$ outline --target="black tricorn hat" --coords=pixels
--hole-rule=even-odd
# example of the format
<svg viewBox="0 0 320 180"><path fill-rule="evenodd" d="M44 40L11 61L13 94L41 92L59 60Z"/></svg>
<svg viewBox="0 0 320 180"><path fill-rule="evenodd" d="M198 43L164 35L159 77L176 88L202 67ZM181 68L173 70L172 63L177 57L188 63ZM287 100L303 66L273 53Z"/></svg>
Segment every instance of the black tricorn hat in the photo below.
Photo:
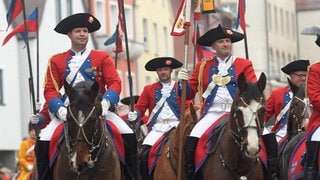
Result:
<svg viewBox="0 0 320 180"><path fill-rule="evenodd" d="M92 15L88 13L77 13L79 14L74 14L67 17L60 21L54 29L57 32L62 34L66 34L72 30L72 29L82 27L87 27L89 32L89 33L93 32L97 30L101 27L100 22Z"/></svg>
<svg viewBox="0 0 320 180"><path fill-rule="evenodd" d="M120 100L121 103L126 105L130 105L130 96L128 97L126 97ZM132 97L134 98L134 104L136 104L139 98L139 97L140 96L136 95Z"/></svg>
<svg viewBox="0 0 320 180"><path fill-rule="evenodd" d="M310 65L310 61L308 60L297 60L289 63L285 66L281 68L282 72L287 73L285 74L289 75L294 72L299 71L307 71L308 66Z"/></svg>
<svg viewBox="0 0 320 180"><path fill-rule="evenodd" d="M183 64L181 62L174 58L170 57L158 57L153 59L152 59L145 65L145 69L148 71L155 71L159 68L166 67L171 67L173 69L180 68Z"/></svg>
<svg viewBox="0 0 320 180"><path fill-rule="evenodd" d="M211 29L201 36L197 41L197 43L203 46L211 46L214 41L225 38L230 38L232 43L242 40L244 38L243 34L240 33L228 28L222 27L219 23L218 27Z"/></svg>

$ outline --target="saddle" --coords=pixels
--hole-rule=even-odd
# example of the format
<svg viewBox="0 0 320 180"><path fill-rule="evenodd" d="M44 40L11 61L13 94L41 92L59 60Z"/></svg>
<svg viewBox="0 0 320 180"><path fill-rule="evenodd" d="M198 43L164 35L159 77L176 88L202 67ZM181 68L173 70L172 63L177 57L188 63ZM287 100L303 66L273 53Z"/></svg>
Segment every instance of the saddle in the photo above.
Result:
<svg viewBox="0 0 320 180"><path fill-rule="evenodd" d="M158 158L159 157L162 150L163 146L167 143L171 136L170 136L173 130L177 128L173 127L168 131L163 134L151 148L149 153L148 160L148 166L149 172L152 172L156 165Z"/></svg>
<svg viewBox="0 0 320 180"><path fill-rule="evenodd" d="M206 131L199 139L195 152L195 172L197 172L201 167L205 161L208 156L208 154L211 154L215 152L220 142L225 126L227 123L229 119L229 114L224 114L226 115L221 116L216 122L209 127Z"/></svg>

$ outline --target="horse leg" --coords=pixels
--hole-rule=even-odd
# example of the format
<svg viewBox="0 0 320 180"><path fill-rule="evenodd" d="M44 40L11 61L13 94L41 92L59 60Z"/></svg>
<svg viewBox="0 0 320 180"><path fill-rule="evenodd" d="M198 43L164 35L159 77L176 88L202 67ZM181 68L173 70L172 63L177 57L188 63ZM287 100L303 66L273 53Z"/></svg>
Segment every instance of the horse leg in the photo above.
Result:
<svg viewBox="0 0 320 180"><path fill-rule="evenodd" d="M318 158L319 144L320 142L314 141L306 141L306 152L307 150L306 157L306 161L304 167L304 180L310 180L317 179L318 171L317 162Z"/></svg>
<svg viewBox="0 0 320 180"><path fill-rule="evenodd" d="M149 175L148 164L148 158L151 147L152 146L146 145L142 145L142 148L139 160L140 162L140 174L141 180L151 180L152 178L153 177Z"/></svg>
<svg viewBox="0 0 320 180"><path fill-rule="evenodd" d="M195 176L195 175L194 171L195 173L194 157L197 144L198 144L199 138L190 136L187 136L184 149L184 164L185 176L186 180L193 180Z"/></svg>
<svg viewBox="0 0 320 180"><path fill-rule="evenodd" d="M272 179L276 179L278 175L279 171L279 163L278 150L278 146L274 132L269 134L263 135L262 138L266 148L267 156L267 162L268 170L270 173Z"/></svg>
<svg viewBox="0 0 320 180"><path fill-rule="evenodd" d="M130 180L134 179L137 180L138 178L137 171L138 173L137 165L138 167L137 158L137 140L135 134L122 134L122 137L124 141L125 149L125 159L126 163L125 170L125 178L126 180Z"/></svg>
<svg viewBox="0 0 320 180"><path fill-rule="evenodd" d="M39 180L48 180L53 179L52 173L50 172L49 161L49 147L50 141L42 141L38 139L37 138L36 147L36 151L35 149L36 157L37 169Z"/></svg>

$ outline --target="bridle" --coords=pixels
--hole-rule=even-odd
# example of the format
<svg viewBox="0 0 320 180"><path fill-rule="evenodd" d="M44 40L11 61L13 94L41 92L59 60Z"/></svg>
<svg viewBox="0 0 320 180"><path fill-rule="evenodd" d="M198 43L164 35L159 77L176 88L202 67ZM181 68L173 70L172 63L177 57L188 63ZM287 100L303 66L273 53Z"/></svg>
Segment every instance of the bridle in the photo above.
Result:
<svg viewBox="0 0 320 180"><path fill-rule="evenodd" d="M89 155L88 168L93 168L98 160L99 157L104 148L104 147L108 146L108 139L106 135L106 128L102 127L100 137L99 136L99 130L96 128L91 139L90 139L86 133L84 128L87 123L96 110L96 106L93 106L89 114L85 117L84 121L80 122L79 121L74 115L74 114L71 109L71 107L69 104L68 109L68 113L70 114L71 118L77 125L78 130L75 137L73 138L70 136L68 131L69 119L64 123L65 128L64 129L64 133L65 137L66 145L68 152L69 161L71 165L73 171L79 173L77 169L75 169L72 165L72 154L73 148L76 144L77 142L81 141L86 143L89 147ZM95 139L99 138L99 139L95 144ZM97 150L98 150L94 155L93 152ZM100 115L99 118L101 118Z"/></svg>
<svg viewBox="0 0 320 180"><path fill-rule="evenodd" d="M247 152L246 145L243 135L248 129L253 129L258 132L257 133L259 137L261 136L262 132L262 128L259 117L259 110L264 107L264 98L260 97L258 101L258 105L256 109L254 109L247 103L246 102L243 97L240 97L240 101L242 102L243 106L241 106L241 107L246 108L247 108L251 111L253 116L251 118L249 122L246 126L241 126L239 119L237 116L237 111L242 111L238 108L240 108L240 106L236 107L236 111L233 115L233 117L236 123L237 128L237 132L232 129L231 130L231 135L233 138L235 143L239 145L240 147L240 153L245 153L247 157L249 153ZM248 172L244 175L240 175L239 172L235 171L231 166L226 163L224 159L222 147L221 142L220 143L220 159L222 163L223 166L229 171L231 175L241 180L245 180L253 173L255 168L258 163L258 153L254 156L250 156L249 158L255 158L253 165L248 165L249 169L250 168ZM256 122L256 126L251 125L253 120L254 121ZM259 145L259 149L258 151L259 153L261 148Z"/></svg>
<svg viewBox="0 0 320 180"><path fill-rule="evenodd" d="M264 106L263 103L263 97L260 97L258 103L259 101L259 103L256 109L252 109L252 107L242 98L244 97L240 97L240 101L244 104L243 108L247 108L252 112L252 116L249 122L246 126L241 126L239 122L239 118L237 117L237 113L234 113L233 116L235 120L237 127L237 131L231 130L232 136L237 144L240 146L240 150L242 151L246 151L244 137L241 135L249 129L253 129L256 131L257 131L258 136L261 136L262 132L262 128L261 123L260 124L261 119L259 119L258 111ZM257 126L252 126L252 121L255 121L256 125ZM236 110L237 111L241 110L239 108L241 107L237 107Z"/></svg>
<svg viewBox="0 0 320 180"><path fill-rule="evenodd" d="M290 116L291 116L290 120L293 120L297 127L298 132L301 132L302 130L302 124L301 124L303 119L306 118L307 118L308 114L307 112L308 104L306 98L302 99L296 96L294 96L290 105ZM299 108L297 104L299 103L304 105L302 111L298 111L297 108Z"/></svg>

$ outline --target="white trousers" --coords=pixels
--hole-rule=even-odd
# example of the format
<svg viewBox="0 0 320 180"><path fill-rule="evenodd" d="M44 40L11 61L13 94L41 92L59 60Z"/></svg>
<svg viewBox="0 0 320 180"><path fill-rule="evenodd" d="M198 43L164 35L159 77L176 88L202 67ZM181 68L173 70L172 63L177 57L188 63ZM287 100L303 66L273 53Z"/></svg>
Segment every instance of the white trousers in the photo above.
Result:
<svg viewBox="0 0 320 180"><path fill-rule="evenodd" d="M201 119L197 123L192 130L190 134L190 136L200 138L210 126L222 116L228 112L221 111L221 112L212 111L208 111L205 116Z"/></svg>
<svg viewBox="0 0 320 180"><path fill-rule="evenodd" d="M152 130L148 133L143 142L142 145L148 145L153 146L158 139L166 132L172 128L177 126L179 123L179 121L172 121L169 123L160 123L162 122L155 124L152 128Z"/></svg>
<svg viewBox="0 0 320 180"><path fill-rule="evenodd" d="M314 132L311 137L311 141L320 141L320 127L317 127L315 131Z"/></svg>

